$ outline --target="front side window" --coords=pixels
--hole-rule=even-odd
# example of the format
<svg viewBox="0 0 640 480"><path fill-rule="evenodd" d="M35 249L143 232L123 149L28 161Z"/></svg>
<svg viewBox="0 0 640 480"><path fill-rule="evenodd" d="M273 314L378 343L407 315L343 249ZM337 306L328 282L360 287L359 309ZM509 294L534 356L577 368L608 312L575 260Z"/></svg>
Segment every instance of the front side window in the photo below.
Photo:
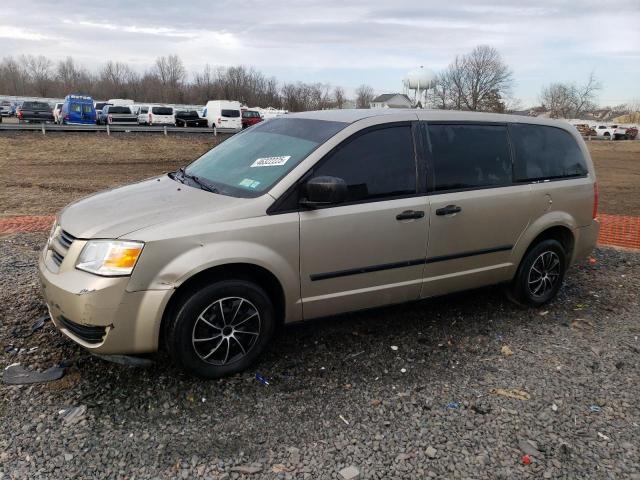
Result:
<svg viewBox="0 0 640 480"><path fill-rule="evenodd" d="M186 168L186 174L199 177L211 184L222 194L247 197L255 197L266 191L282 178L321 144L348 125L342 122L292 118L279 118L260 123L253 128L233 136L206 153Z"/></svg>
<svg viewBox="0 0 640 480"><path fill-rule="evenodd" d="M380 128L369 131L345 142L317 167L313 171L313 176L331 176L341 178L347 183L348 191L347 202L358 202L413 194L417 192L416 175L416 167L412 135L410 124Z"/></svg>
<svg viewBox="0 0 640 480"><path fill-rule="evenodd" d="M512 164L509 148L506 126L466 124L462 125L448 124L428 124L428 143L433 164L433 182L435 191L456 190L504 186L512 183Z"/></svg>
<svg viewBox="0 0 640 480"><path fill-rule="evenodd" d="M583 176L587 174L587 169L585 159L573 136L564 130L559 128L541 125L521 124L511 124L510 130L516 156L515 165L515 175L517 181L532 181L558 178Z"/></svg>

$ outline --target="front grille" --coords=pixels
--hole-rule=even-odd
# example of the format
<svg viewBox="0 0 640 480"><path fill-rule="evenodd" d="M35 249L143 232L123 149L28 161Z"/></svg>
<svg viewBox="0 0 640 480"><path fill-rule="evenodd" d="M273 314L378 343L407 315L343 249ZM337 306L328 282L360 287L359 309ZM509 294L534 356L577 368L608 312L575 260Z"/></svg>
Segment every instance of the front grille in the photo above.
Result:
<svg viewBox="0 0 640 480"><path fill-rule="evenodd" d="M101 343L106 332L106 327L102 326L88 326L75 323L63 316L59 316L59 320L60 324L76 336L86 342L92 344L96 344Z"/></svg>
<svg viewBox="0 0 640 480"><path fill-rule="evenodd" d="M75 237L64 230L60 229L59 233L55 238L55 240L60 247L60 249L56 249L55 244L52 249L52 259L57 266L60 266L65 257L67 252L69 248L76 239Z"/></svg>
<svg viewBox="0 0 640 480"><path fill-rule="evenodd" d="M52 258L55 264L59 266L60 266L64 258L63 256L56 251L54 250L52 250Z"/></svg>
<svg viewBox="0 0 640 480"><path fill-rule="evenodd" d="M61 245L68 249L76 238L64 230L60 230L60 233L58 239Z"/></svg>

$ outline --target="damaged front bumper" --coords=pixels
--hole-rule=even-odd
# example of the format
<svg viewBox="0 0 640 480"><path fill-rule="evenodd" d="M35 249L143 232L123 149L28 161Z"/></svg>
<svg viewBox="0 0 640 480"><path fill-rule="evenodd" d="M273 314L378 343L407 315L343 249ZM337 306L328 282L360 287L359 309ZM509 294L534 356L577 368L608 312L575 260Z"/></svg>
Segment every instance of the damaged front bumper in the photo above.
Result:
<svg viewBox="0 0 640 480"><path fill-rule="evenodd" d="M137 354L157 351L162 314L173 290L153 290L130 292L126 289L130 277L102 277L78 270L74 266L62 264L58 272L51 271L47 265L48 259L46 255L39 258L39 275L44 296L53 322L60 331L77 343L96 354Z"/></svg>

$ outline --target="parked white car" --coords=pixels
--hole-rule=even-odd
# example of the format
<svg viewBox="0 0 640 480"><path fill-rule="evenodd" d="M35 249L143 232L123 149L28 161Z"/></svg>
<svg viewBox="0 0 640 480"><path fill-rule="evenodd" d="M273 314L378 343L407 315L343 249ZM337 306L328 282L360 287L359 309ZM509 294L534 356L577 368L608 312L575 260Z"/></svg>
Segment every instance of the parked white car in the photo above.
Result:
<svg viewBox="0 0 640 480"><path fill-rule="evenodd" d="M154 105L140 105L138 113L138 123L142 125L175 125L175 112L174 107Z"/></svg>
<svg viewBox="0 0 640 480"><path fill-rule="evenodd" d="M58 124L62 124L61 117L62 107L64 103L60 102L61 103L56 103L54 109L53 108L54 123Z"/></svg>
<svg viewBox="0 0 640 480"><path fill-rule="evenodd" d="M621 127L617 125L599 125L596 129L597 136L601 136L611 140L627 139L627 128Z"/></svg>
<svg viewBox="0 0 640 480"><path fill-rule="evenodd" d="M209 128L213 128L214 126L218 129L227 129L235 131L242 131L242 120L241 105L239 101L217 100L214 101L208 101L203 112L203 117L207 119Z"/></svg>

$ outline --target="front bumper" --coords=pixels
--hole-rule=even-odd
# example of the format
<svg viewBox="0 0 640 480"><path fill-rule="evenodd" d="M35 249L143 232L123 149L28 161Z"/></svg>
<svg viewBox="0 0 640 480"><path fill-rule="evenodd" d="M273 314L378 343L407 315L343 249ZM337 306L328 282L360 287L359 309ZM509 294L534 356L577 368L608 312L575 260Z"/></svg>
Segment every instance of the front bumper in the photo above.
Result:
<svg viewBox="0 0 640 480"><path fill-rule="evenodd" d="M39 256L39 274L43 294L53 322L62 333L93 353L104 354L137 354L158 351L160 327L163 312L173 290L153 290L134 292L127 292L126 287L130 277L101 277L75 269L73 265L74 258L65 258L58 272L51 271L47 254Z"/></svg>

